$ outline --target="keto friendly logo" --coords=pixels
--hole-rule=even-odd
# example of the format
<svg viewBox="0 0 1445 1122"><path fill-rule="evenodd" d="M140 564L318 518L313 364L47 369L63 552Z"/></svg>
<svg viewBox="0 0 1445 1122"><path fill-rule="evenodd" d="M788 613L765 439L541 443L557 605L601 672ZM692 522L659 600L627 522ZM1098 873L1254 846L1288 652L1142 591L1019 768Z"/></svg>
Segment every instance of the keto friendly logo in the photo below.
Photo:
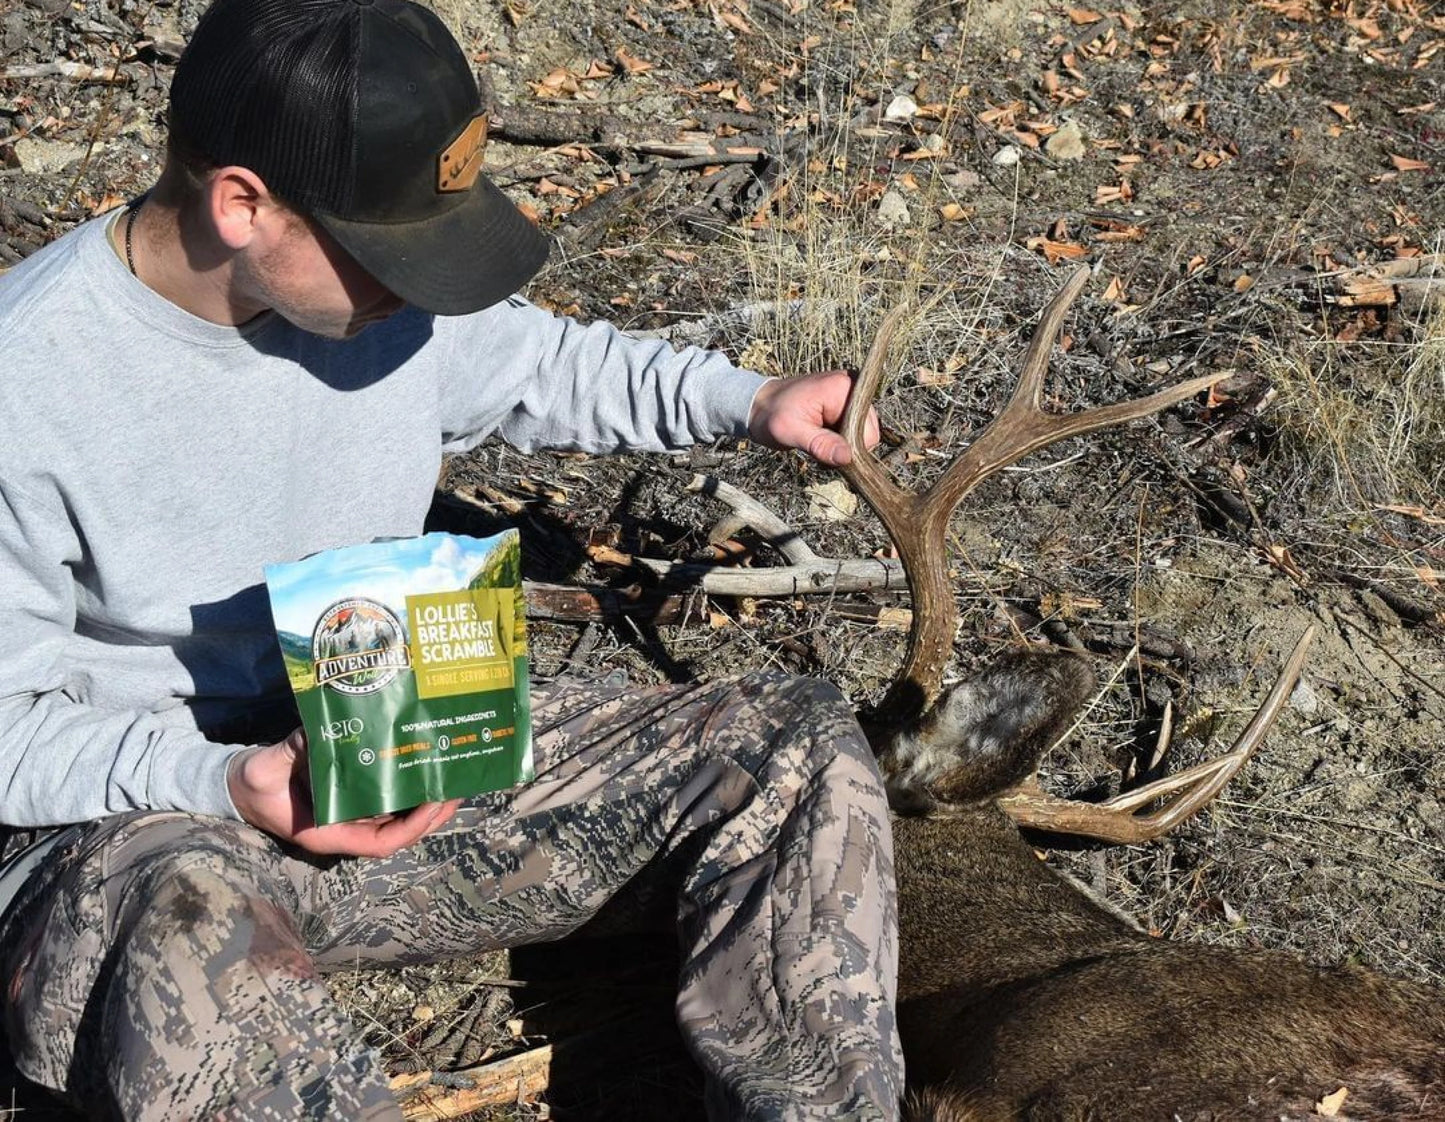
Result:
<svg viewBox="0 0 1445 1122"><path fill-rule="evenodd" d="M410 666L410 656L401 622L385 605L366 598L350 598L331 605L318 620L312 636L312 653L317 684L345 694L360 695L378 691L392 682L400 671Z"/></svg>
<svg viewBox="0 0 1445 1122"><path fill-rule="evenodd" d="M322 738L328 741L352 740L360 736L365 728L365 722L360 716L329 721L322 725L319 730Z"/></svg>

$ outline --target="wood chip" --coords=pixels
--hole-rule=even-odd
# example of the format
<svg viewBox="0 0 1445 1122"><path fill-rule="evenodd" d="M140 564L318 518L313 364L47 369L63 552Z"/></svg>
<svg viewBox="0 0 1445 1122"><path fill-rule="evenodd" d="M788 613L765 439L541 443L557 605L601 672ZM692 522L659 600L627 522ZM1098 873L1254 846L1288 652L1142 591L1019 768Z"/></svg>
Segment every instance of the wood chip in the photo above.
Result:
<svg viewBox="0 0 1445 1122"><path fill-rule="evenodd" d="M651 62L633 55L624 48L618 47L615 54L618 64L629 74L638 74L655 69L655 64Z"/></svg>
<svg viewBox="0 0 1445 1122"><path fill-rule="evenodd" d="M1026 239L1025 246L1029 250L1042 253L1050 264L1055 264L1061 260L1082 258L1088 254L1087 247L1076 243L1054 241L1041 236Z"/></svg>
<svg viewBox="0 0 1445 1122"><path fill-rule="evenodd" d="M1342 293L1338 298L1338 304L1347 307L1379 307L1393 305L1398 301L1398 294L1395 286L1387 281L1376 277L1360 275L1344 278L1341 282Z"/></svg>
<svg viewBox="0 0 1445 1122"><path fill-rule="evenodd" d="M1347 1087L1342 1086L1335 1091L1322 1097L1316 1105L1316 1114L1325 1117L1337 1117L1348 1095Z"/></svg>

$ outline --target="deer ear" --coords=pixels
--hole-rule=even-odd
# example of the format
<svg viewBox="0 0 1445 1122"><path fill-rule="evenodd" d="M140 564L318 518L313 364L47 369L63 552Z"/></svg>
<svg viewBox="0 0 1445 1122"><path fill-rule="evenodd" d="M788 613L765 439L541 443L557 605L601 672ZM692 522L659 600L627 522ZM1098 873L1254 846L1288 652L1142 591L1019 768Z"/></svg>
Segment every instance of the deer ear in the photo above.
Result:
<svg viewBox="0 0 1445 1122"><path fill-rule="evenodd" d="M902 814L930 808L933 803L968 803L996 796L1034 773L1044 752L1066 728L1094 685L1093 675L1083 658L1065 653L1029 651L1009 654L979 675L946 691L915 729L896 738L880 762L888 784L891 804Z"/></svg>

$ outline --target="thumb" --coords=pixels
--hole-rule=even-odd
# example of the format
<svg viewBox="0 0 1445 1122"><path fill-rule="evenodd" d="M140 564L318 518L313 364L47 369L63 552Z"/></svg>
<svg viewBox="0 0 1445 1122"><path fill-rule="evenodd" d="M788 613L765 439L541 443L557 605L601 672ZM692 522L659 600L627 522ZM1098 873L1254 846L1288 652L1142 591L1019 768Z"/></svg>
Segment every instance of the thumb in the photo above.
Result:
<svg viewBox="0 0 1445 1122"><path fill-rule="evenodd" d="M303 727L298 727L277 745L280 754L285 761L293 765L305 759L307 744Z"/></svg>
<svg viewBox="0 0 1445 1122"><path fill-rule="evenodd" d="M851 460L851 451L845 439L839 434L830 430L820 429L809 439L805 451L818 462L835 467L848 464Z"/></svg>

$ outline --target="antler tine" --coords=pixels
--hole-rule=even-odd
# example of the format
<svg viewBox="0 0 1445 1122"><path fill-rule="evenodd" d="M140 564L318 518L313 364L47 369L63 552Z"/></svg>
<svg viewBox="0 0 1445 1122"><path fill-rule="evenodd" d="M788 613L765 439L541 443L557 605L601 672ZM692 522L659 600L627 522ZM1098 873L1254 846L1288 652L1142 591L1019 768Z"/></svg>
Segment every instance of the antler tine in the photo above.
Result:
<svg viewBox="0 0 1445 1122"><path fill-rule="evenodd" d="M1018 385L1003 411L998 414L942 474L926 495L929 517L944 519L979 482L1032 452L1069 437L1082 435L1149 415L1184 400L1227 376L1223 374L1204 375L1142 398L1068 414L1047 413L1042 407L1042 386L1047 373L1049 355L1070 305L1081 291L1089 275L1088 266L1080 266L1048 304L1026 350Z"/></svg>
<svg viewBox="0 0 1445 1122"><path fill-rule="evenodd" d="M1310 625L1302 635L1264 701L1228 752L1188 769L1097 804L1090 804L1049 796L1035 790L1018 791L998 799L999 804L1019 825L1059 833L1085 836L1113 843L1139 843L1165 834L1212 800L1258 749L1297 682L1316 627ZM1165 799L1160 809L1144 815L1134 811Z"/></svg>
<svg viewBox="0 0 1445 1122"><path fill-rule="evenodd" d="M1026 350L1018 382L1009 403L1010 408L1018 401L1035 411L1041 409L1042 389L1048 368L1049 354L1062 326L1064 318L1070 306L1082 291L1091 273L1090 266L1083 265L1078 267L1045 307L1037 327Z"/></svg>
<svg viewBox="0 0 1445 1122"><path fill-rule="evenodd" d="M850 392L840 430L856 454L860 449L865 450L864 431L868 410L877 393L886 361L888 350L907 310L906 304L891 309L884 318L874 338L867 356Z"/></svg>
<svg viewBox="0 0 1445 1122"><path fill-rule="evenodd" d="M1069 307L1088 279L1088 267L1078 269L1048 304L1026 352L1019 383L1004 410L988 424L927 491L920 495L902 489L864 444L864 421L880 383L889 344L906 309L897 307L886 316L850 394L841 427L853 459L839 470L877 513L899 553L914 604L914 622L902 670L877 712L879 728L896 730L920 715L940 692L943 671L951 655L958 613L948 572L946 533L952 512L965 495L985 477L1028 454L1068 436L1079 435L1149 414L1191 396L1223 375L1194 379L1144 398L1071 414L1049 414L1041 407L1041 387L1047 372L1049 353Z"/></svg>
<svg viewBox="0 0 1445 1122"><path fill-rule="evenodd" d="M900 487L865 444L865 428L869 410L876 396L885 367L888 350L907 310L906 304L891 310L883 319L863 365L850 390L840 428L849 446L852 458L851 463L840 468L841 472L876 512L890 536L896 543L906 531L911 508L919 501L916 496Z"/></svg>

